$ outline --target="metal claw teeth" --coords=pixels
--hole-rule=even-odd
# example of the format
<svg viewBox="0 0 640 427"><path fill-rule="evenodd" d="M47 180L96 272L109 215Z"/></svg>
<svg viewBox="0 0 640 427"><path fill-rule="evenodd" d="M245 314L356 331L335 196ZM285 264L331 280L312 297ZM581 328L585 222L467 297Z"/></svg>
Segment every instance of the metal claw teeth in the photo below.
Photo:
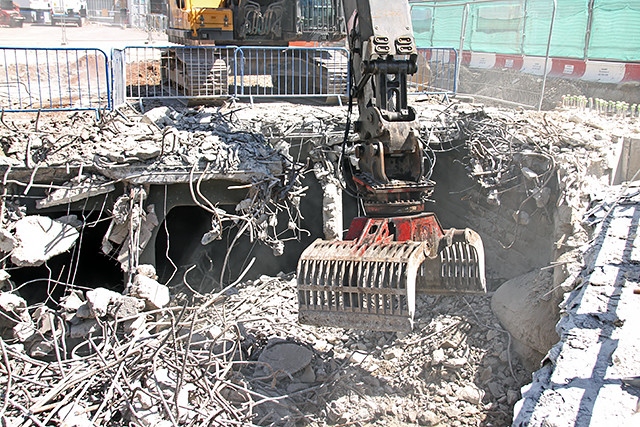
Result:
<svg viewBox="0 0 640 427"><path fill-rule="evenodd" d="M306 249L302 255L298 267L299 318L302 323L368 330L393 331L411 331L415 309L416 292L436 294L485 293L484 268L484 254L481 241L465 234L463 240L447 242L434 257L428 257L428 243L411 241L364 244L360 245L352 241L324 241L319 239Z"/></svg>

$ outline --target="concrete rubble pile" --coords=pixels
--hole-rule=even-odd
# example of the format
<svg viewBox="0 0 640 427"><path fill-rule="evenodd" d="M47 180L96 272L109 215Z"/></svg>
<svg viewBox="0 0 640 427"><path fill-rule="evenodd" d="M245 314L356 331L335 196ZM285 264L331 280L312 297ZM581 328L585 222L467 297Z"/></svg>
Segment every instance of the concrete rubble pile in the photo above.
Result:
<svg viewBox="0 0 640 427"><path fill-rule="evenodd" d="M464 224L482 233L488 253L488 274L493 287L488 295L468 297L420 296L414 331L407 334L341 330L300 325L297 320L295 277L292 273L241 281L202 294L159 282L154 266L141 262L140 255L163 219L161 206L148 202L151 185L186 184L193 203L212 214L212 228L200 239L203 245L219 237L223 221L262 240L280 254L286 249L273 224L276 210L289 209L292 233L298 233L298 207L305 194L301 175L311 171L324 188L325 237L341 235L340 184L335 175L343 138L346 108L268 104L251 108L242 106L184 108L158 107L142 115L127 110L99 118L73 113L52 122L40 116L24 121L0 119L4 174L0 249L5 256L0 278L0 416L6 425L58 423L67 426L114 425L449 425L453 426L506 425L512 422L514 403L528 411L549 386L550 366L561 362L553 348L535 386L520 391L545 354L559 340L554 327L561 313L557 304L582 281L577 280L590 257L584 253L594 233L593 222L585 221L591 203L617 173L614 147L624 135L640 133L638 120L611 119L572 109L542 113L484 108L476 105L416 105L423 137L437 151L452 154L474 185L469 191L450 194L464 204ZM74 215L32 215L33 211L64 207L94 197L108 197L113 201L100 218L110 223L100 250L117 260L125 273L123 293L66 282L64 298L30 306L20 293L24 284L12 282L9 269L43 265L80 244L87 220ZM200 183L217 179L234 181L250 190L232 214L219 208L199 192ZM14 195L40 189L29 208L16 202ZM564 336L570 335L571 314L557 329ZM527 255L535 240L545 253ZM572 309L570 296L563 307L564 313ZM626 353L618 356L620 361L635 359Z"/></svg>
<svg viewBox="0 0 640 427"><path fill-rule="evenodd" d="M34 119L9 122L5 117L0 132L4 156L0 156L0 165L4 170L4 184L8 191L26 194L35 189L40 190L35 197L35 210L59 210L72 203L80 203L92 197L104 197L104 204L100 208L102 215L108 196L113 199L111 224L103 240L102 252L118 259L124 271L134 272L138 264L138 259L163 217L158 218L156 211L162 208L147 202L149 185L169 185L188 182L194 204L201 206L212 214L212 231L203 237L203 244L220 237L223 222L246 222L256 233L256 238L264 241L276 251L282 251L282 242L264 230L274 221L264 221L284 207L291 210L291 223L286 225L295 232L299 199L304 190L300 184L299 168L290 158L288 145L270 146L265 129L251 130L257 122L247 123L238 121L236 113L246 107L230 108L221 113L219 109L187 109L181 112L169 107L158 107L142 115L136 114L110 113L97 121L89 114L57 115L54 120L38 116ZM29 218L23 205L4 209L3 242L16 247L6 248L5 253L11 253L15 265L39 265L56 254L67 250L83 223L68 224L73 219L64 217L47 220L42 217ZM213 179L227 179L251 189L236 207L236 213L229 214L216 206L216 201L208 200L200 190L200 184ZM47 237L35 234L20 238L20 224L49 221L42 229L46 230ZM41 251L40 259L21 260L24 251ZM42 249L52 240L57 240L52 248ZM22 249L21 244L35 246ZM274 208L274 200L281 205ZM67 224L61 231L59 224ZM291 133L291 124L285 123ZM308 130L318 132L311 126Z"/></svg>
<svg viewBox="0 0 640 427"><path fill-rule="evenodd" d="M484 421L502 425L509 421L509 408L519 397L518 388L526 379L526 373L510 354L508 334L497 324L488 307L490 299L486 296L463 299L430 297L421 301L420 320L411 334L340 331L297 324L294 276L284 274L278 277L264 277L197 299L175 294L169 306L154 308L159 304L143 297L125 296L102 288L68 296L56 311L49 309L32 325L13 328L14 336L23 329L36 330L38 345L27 350L29 339L16 344L6 329L2 344L3 358L9 362L8 410L3 414L9 425L20 425L32 419L76 426L128 423L145 426L185 424L202 425L323 425L376 422L383 425L394 422L435 426L459 418L457 425L476 425ZM12 293L2 293L2 313L20 313L25 322L31 322L24 301L8 306ZM152 268L145 266L136 277L151 281Z"/></svg>

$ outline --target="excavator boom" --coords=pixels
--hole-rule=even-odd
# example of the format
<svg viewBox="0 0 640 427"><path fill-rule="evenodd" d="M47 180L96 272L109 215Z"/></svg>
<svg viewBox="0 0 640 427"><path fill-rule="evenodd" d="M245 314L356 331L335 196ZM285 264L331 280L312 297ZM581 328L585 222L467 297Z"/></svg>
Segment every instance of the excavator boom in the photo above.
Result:
<svg viewBox="0 0 640 427"><path fill-rule="evenodd" d="M443 229L434 214L425 212L425 203L432 193L435 184L430 178L425 142L419 137L415 111L407 102L407 76L417 72L417 52L412 28L408 1L368 0L343 0L351 60L351 97L357 101L359 115L354 127L359 136L353 148L357 163L343 158L342 167L345 187L361 200L366 214L353 220L344 240L317 240L304 251L298 264L297 279L300 321L308 324L383 331L408 330L412 328L417 293L442 294L482 293L486 291L484 268L484 251L481 237L472 230Z"/></svg>

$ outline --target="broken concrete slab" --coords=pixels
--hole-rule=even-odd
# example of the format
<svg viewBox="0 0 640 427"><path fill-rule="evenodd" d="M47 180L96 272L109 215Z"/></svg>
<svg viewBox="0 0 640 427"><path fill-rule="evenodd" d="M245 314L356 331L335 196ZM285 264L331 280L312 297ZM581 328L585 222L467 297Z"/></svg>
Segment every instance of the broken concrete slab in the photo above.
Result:
<svg viewBox="0 0 640 427"><path fill-rule="evenodd" d="M16 222L15 229L15 236L17 244L11 255L11 260L17 267L34 266L38 266L53 257L69 250L75 243L79 236L79 232L72 226L44 216L28 216Z"/></svg>
<svg viewBox="0 0 640 427"><path fill-rule="evenodd" d="M115 186L112 182L108 182L104 177L93 176L91 177L84 177L80 180L75 179L62 185L63 188L58 188L49 193L45 198L36 201L36 209L42 209L62 205L86 199L111 192L115 190Z"/></svg>
<svg viewBox="0 0 640 427"><path fill-rule="evenodd" d="M161 154L162 150L160 147L146 141L142 142L137 142L135 143L125 149L124 154L127 158L133 158L142 161L150 160L156 158Z"/></svg>
<svg viewBox="0 0 640 427"><path fill-rule="evenodd" d="M109 315L112 319L123 319L135 317L138 313L144 309L144 301L130 296L125 296L116 292L108 290L104 288L97 288L86 293L87 302L92 314L92 317L99 318ZM77 312L80 314L80 307Z"/></svg>
<svg viewBox="0 0 640 427"><path fill-rule="evenodd" d="M640 251L635 251L640 245L637 235L640 200L638 187L623 186L611 189L607 199L611 196L614 201L598 224L593 242L585 252L585 263L579 277L580 286L566 295L562 305L562 316L556 327L561 340L547 353L543 367L534 373L533 382L522 388L522 398L514 407L514 426L582 425L623 426L636 425L638 420L638 383L633 381L640 376L640 330L636 327L640 323L639 300L635 291L640 283ZM605 275L593 272L608 271Z"/></svg>

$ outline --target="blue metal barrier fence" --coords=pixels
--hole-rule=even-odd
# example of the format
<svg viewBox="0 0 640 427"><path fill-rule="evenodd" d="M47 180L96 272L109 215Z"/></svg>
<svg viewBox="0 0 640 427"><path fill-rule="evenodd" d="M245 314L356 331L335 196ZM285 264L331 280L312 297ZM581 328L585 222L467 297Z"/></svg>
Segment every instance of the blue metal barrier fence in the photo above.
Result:
<svg viewBox="0 0 640 427"><path fill-rule="evenodd" d="M286 96L308 97L319 96L342 96L346 94L348 75L348 53L345 48L257 47L209 46L131 46L114 52L113 57L122 68L114 71L114 87L120 88L114 96L118 99L179 98L194 99L235 97ZM117 82L119 75L125 80L121 87Z"/></svg>
<svg viewBox="0 0 640 427"><path fill-rule="evenodd" d="M112 110L111 81L110 77L109 58L102 50L90 48L32 48L0 47L0 107L6 112L29 111L83 110Z"/></svg>
<svg viewBox="0 0 640 427"><path fill-rule="evenodd" d="M457 92L458 64L458 53L455 49L449 48L418 48L418 72L408 78L409 92L415 94L441 94L452 95Z"/></svg>
<svg viewBox="0 0 640 427"><path fill-rule="evenodd" d="M348 57L348 52L345 48L327 47L288 47L284 48L272 47L244 47L236 50L234 61L234 82L233 91L235 96L264 96L273 97L302 96L307 97L324 96L346 96L349 76Z"/></svg>
<svg viewBox="0 0 640 427"><path fill-rule="evenodd" d="M109 110L132 100L161 98L194 100L212 98L245 97L346 97L349 78L348 50L338 47L246 47L224 46L132 46L113 50L110 59L102 50L85 48L24 48L0 47L0 108L6 111ZM409 94L454 94L457 89L457 52L453 49L428 48L419 50L418 72L408 78Z"/></svg>

